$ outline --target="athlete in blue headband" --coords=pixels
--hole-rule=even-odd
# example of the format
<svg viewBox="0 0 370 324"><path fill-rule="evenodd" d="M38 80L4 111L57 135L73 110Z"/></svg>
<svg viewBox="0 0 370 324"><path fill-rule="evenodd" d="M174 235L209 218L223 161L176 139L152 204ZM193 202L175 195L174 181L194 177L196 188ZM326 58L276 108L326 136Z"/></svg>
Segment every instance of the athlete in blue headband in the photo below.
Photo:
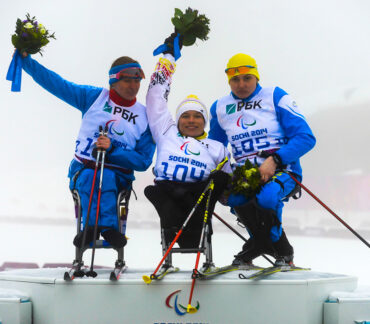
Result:
<svg viewBox="0 0 370 324"><path fill-rule="evenodd" d="M105 165L100 204L98 231L106 241L116 248L123 247L127 242L124 233L118 229L117 212L117 194L124 189L130 190L134 176L134 171L144 171L151 165L155 146L148 125L145 106L135 100L140 87L140 82L144 78L144 74L138 62L126 56L118 58L112 65L108 73L110 89L88 86L78 85L62 79L59 75L47 69L26 54L23 60L23 69L39 84L49 92L81 111L82 115L82 122L76 142L74 157L69 167L70 188L78 191L81 201L84 229L87 224L86 233L86 244L90 243L93 239L99 181L94 182L96 186L91 207L89 223L85 224L94 171L96 149L102 149L106 151ZM82 232L75 237L73 244L79 248L82 244ZM99 126L108 127L108 136L99 136ZM99 179L99 170L95 179Z"/></svg>

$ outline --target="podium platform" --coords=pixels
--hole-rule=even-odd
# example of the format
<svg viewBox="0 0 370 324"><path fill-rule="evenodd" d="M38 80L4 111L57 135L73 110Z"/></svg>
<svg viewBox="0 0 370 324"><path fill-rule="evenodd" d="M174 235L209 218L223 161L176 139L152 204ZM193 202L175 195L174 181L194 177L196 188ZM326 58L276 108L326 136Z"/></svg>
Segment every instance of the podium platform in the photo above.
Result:
<svg viewBox="0 0 370 324"><path fill-rule="evenodd" d="M94 279L88 278L76 279L71 282L63 281L63 274L68 268L38 269L16 270L0 272L0 289L15 289L27 295L32 303L33 324L117 324L129 323L152 324L158 323L237 324L241 323L254 324L279 323L290 324L322 324L324 317L324 303L333 291L353 292L357 286L357 278L352 276L311 271L301 271L277 273L261 280L242 280L237 277L240 272L248 274L253 271L236 271L221 275L211 280L197 280L192 301L193 306L199 305L198 311L192 315L184 310L188 304L191 282L191 270L170 274L160 281L153 281L149 286L143 282L142 276L151 274L154 269L127 269L116 283L109 280L110 269L97 269L98 276Z"/></svg>

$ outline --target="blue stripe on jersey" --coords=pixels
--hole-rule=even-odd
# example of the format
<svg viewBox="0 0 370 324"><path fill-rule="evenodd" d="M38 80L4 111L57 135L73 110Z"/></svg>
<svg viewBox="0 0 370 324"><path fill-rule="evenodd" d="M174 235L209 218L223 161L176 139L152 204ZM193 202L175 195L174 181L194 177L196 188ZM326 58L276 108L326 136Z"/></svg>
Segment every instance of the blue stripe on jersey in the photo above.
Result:
<svg viewBox="0 0 370 324"><path fill-rule="evenodd" d="M228 144L228 139L226 133L221 127L219 124L216 111L218 101L215 101L211 107L210 110L211 117L210 124L210 130L208 136L208 138L221 142L226 148Z"/></svg>
<svg viewBox="0 0 370 324"><path fill-rule="evenodd" d="M27 57L23 59L23 69L41 86L49 92L67 103L80 110L84 115L86 112L99 96L103 88L84 85L79 85L64 79L56 73L46 68L28 55Z"/></svg>

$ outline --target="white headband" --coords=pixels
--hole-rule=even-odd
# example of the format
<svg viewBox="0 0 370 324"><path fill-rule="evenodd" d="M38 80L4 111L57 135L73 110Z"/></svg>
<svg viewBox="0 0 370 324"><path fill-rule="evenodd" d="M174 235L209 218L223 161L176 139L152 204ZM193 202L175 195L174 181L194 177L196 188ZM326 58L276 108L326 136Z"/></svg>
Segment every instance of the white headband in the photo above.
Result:
<svg viewBox="0 0 370 324"><path fill-rule="evenodd" d="M203 116L206 125L208 121L208 115L206 106L201 102L197 96L193 95L189 95L187 98L180 103L176 110L176 124L178 124L179 119L182 114L187 111L193 110L194 111L200 112Z"/></svg>

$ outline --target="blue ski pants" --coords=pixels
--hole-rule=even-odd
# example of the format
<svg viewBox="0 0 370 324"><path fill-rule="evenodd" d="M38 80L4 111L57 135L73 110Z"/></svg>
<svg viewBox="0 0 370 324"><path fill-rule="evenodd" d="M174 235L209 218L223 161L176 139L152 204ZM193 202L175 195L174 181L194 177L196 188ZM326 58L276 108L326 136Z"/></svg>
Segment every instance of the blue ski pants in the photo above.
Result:
<svg viewBox="0 0 370 324"><path fill-rule="evenodd" d="M114 171L105 167L103 172L103 176L98 222L98 226L102 226L111 228L118 229L117 202L118 195L120 191L127 187L127 182ZM94 173L93 169L86 168L81 171L76 181L75 186L80 196L83 221L85 227L90 195ZM95 226L98 195L99 190L100 170L98 170L95 181L94 191L90 213L88 226Z"/></svg>
<svg viewBox="0 0 370 324"><path fill-rule="evenodd" d="M282 199L287 196L294 189L296 184L292 178L286 173L278 172L272 177L270 181L263 185L261 191L256 195L257 199L257 203L263 208L270 209L274 210L279 221L280 225L276 225L271 228L270 234L270 238L272 242L278 241L282 233L282 212L284 204ZM231 208L231 212L234 214L233 207L245 204L248 200L244 195L238 194L240 195L230 195L228 199L228 204ZM277 178L278 182L276 180Z"/></svg>

